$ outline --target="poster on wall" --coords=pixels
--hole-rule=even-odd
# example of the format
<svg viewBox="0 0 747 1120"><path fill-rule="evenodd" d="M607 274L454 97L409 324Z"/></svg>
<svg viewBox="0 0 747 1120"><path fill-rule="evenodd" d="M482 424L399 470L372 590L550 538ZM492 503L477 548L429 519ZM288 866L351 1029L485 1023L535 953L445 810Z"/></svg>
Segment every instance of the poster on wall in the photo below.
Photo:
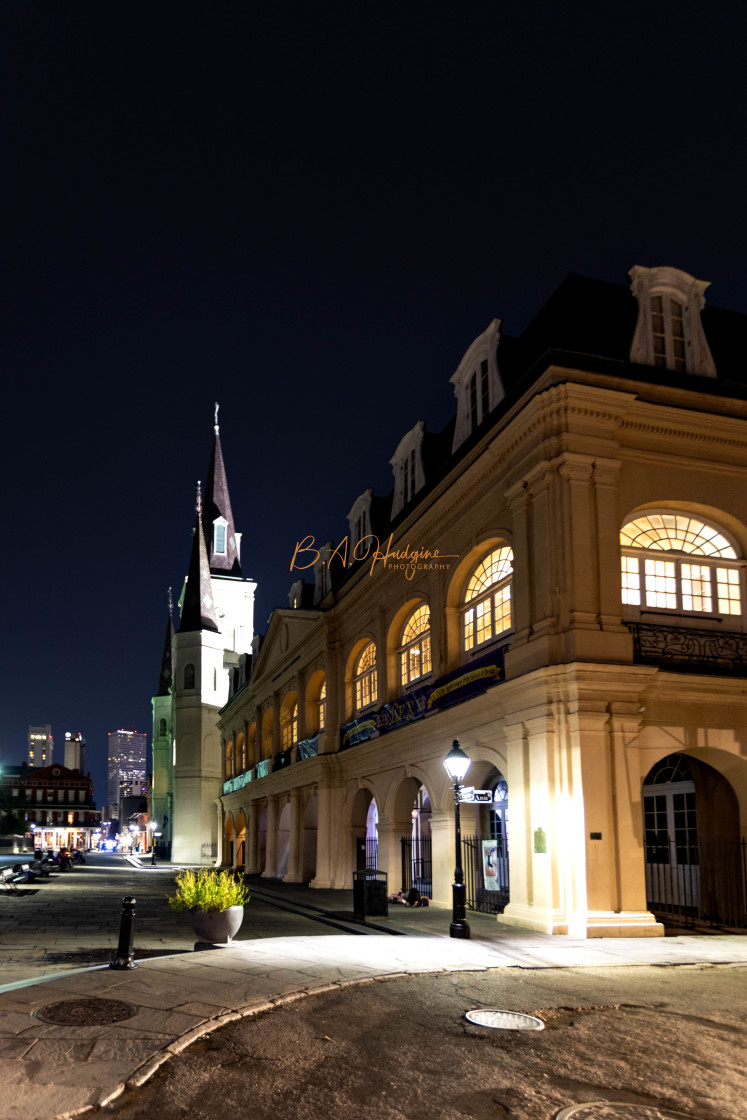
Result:
<svg viewBox="0 0 747 1120"><path fill-rule="evenodd" d="M497 845L495 841L491 840L482 840L482 858L484 886L486 890L501 890L498 880L498 864Z"/></svg>

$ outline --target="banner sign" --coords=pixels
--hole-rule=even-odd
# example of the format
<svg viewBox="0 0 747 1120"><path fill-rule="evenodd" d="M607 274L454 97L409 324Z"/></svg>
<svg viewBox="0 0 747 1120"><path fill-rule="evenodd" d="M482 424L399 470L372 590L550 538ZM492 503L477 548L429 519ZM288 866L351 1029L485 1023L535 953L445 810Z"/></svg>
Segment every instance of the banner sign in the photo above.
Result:
<svg viewBox="0 0 747 1120"><path fill-rule="evenodd" d="M342 726L340 731L341 739L341 749L347 748L379 735L376 724L376 714L356 719Z"/></svg>
<svg viewBox="0 0 747 1120"><path fill-rule="evenodd" d="M252 780L252 771L250 770L223 783L222 791L223 795L233 792L242 788Z"/></svg>
<svg viewBox="0 0 747 1120"><path fill-rule="evenodd" d="M317 756L318 752L318 735L302 741L298 743L299 757L299 761L308 759Z"/></svg>
<svg viewBox="0 0 747 1120"><path fill-rule="evenodd" d="M499 648L439 678L430 691L427 704L427 714L444 709L477 695L493 685L505 681L504 656L504 648Z"/></svg>
<svg viewBox="0 0 747 1120"><path fill-rule="evenodd" d="M256 764L256 775L257 779L269 776L271 759L265 759Z"/></svg>
<svg viewBox="0 0 747 1120"><path fill-rule="evenodd" d="M427 689L418 689L401 696L380 708L376 714L377 729L383 733L402 725L424 717L426 713L428 693Z"/></svg>
<svg viewBox="0 0 747 1120"><path fill-rule="evenodd" d="M498 880L498 853L496 841L482 840L482 857L484 886L486 890L500 890L501 886Z"/></svg>

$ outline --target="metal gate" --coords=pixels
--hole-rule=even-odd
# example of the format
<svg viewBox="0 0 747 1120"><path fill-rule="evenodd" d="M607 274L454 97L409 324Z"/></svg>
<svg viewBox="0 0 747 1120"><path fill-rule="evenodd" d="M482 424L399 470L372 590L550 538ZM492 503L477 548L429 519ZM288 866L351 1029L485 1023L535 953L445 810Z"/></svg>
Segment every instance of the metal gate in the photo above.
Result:
<svg viewBox="0 0 747 1120"><path fill-rule="evenodd" d="M671 839L665 834L655 834L648 831L646 846L646 887L647 907L658 919L671 926L712 926L722 928L747 929L747 841L698 841L694 844Z"/></svg>
<svg viewBox="0 0 747 1120"><path fill-rule="evenodd" d="M358 838L356 841L356 870L376 869L377 865L378 843L377 838Z"/></svg>
<svg viewBox="0 0 747 1120"><path fill-rule="evenodd" d="M463 866L466 892L466 909L491 914L502 913L510 898L508 852L498 839L484 840L479 837L462 837Z"/></svg>
<svg viewBox="0 0 747 1120"><path fill-rule="evenodd" d="M432 845L431 836L413 837L409 835L401 837L401 856L402 878L401 888L404 893L414 887L422 894L432 898Z"/></svg>

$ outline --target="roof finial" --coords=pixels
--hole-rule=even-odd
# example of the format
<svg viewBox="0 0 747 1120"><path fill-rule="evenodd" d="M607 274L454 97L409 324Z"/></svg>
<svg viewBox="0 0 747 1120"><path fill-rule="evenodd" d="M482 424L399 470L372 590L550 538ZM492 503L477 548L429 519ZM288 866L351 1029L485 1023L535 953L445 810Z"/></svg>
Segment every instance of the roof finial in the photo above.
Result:
<svg viewBox="0 0 747 1120"><path fill-rule="evenodd" d="M218 415L219 405L216 401L215 405L214 422L214 429L216 434L218 434L219 430Z"/></svg>
<svg viewBox="0 0 747 1120"><path fill-rule="evenodd" d="M173 614L173 600L172 587L169 586L167 594L168 598L168 603L169 617L172 618Z"/></svg>
<svg viewBox="0 0 747 1120"><path fill-rule="evenodd" d="M196 512L199 516L202 512L202 503L201 484L201 480L198 480L196 486Z"/></svg>

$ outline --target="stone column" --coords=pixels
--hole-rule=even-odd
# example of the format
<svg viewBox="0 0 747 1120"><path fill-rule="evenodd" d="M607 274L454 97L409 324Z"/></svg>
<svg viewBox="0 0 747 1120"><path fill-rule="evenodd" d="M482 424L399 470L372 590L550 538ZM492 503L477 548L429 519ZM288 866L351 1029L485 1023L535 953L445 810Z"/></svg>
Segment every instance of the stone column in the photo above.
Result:
<svg viewBox="0 0 747 1120"><path fill-rule="evenodd" d="M251 800L245 810L247 841L245 847L245 870L247 874L258 874L261 869L258 864L258 829L259 821L258 804L257 800Z"/></svg>
<svg viewBox="0 0 747 1120"><path fill-rule="evenodd" d="M277 877L277 805L275 796L268 796L267 803L266 861L262 873L263 877L273 878Z"/></svg>
<svg viewBox="0 0 747 1120"><path fill-rule="evenodd" d="M318 819L316 865L316 873L310 884L312 887L328 889L332 886L331 843L332 796L331 783L327 778L319 781L317 789L318 795Z"/></svg>
<svg viewBox="0 0 747 1120"><path fill-rule="evenodd" d="M290 823L288 867L283 882L302 882L302 789L297 787L290 790Z"/></svg>

